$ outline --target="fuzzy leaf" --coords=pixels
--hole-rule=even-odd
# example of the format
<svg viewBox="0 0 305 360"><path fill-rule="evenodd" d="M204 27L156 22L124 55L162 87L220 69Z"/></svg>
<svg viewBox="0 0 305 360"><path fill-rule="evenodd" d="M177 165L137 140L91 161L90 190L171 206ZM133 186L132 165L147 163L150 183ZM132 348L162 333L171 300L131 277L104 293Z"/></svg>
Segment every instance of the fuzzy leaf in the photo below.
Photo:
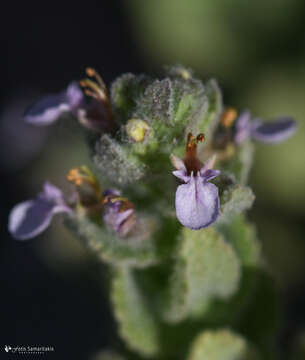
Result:
<svg viewBox="0 0 305 360"><path fill-rule="evenodd" d="M192 78L186 79L175 77L177 78L166 78L162 80L156 80L149 85L145 90L144 94L138 101L133 117L142 119L147 121L153 129L155 138L159 140L159 142L168 144L181 145L185 143L185 135L189 132L197 133L202 132L210 133L213 127L212 123L215 121L220 110L220 93L216 84L214 81L209 82L206 86L199 80Z"/></svg>
<svg viewBox="0 0 305 360"><path fill-rule="evenodd" d="M235 185L230 187L222 193L220 198L221 206L221 214L217 222L227 222L231 220L234 216L250 208L255 198L251 188L239 185Z"/></svg>
<svg viewBox="0 0 305 360"><path fill-rule="evenodd" d="M208 99L208 108L205 116L203 120L200 124L198 131L204 133L207 138L210 138L219 121L219 117L222 111L222 95L216 80L212 79L206 85L206 95Z"/></svg>
<svg viewBox="0 0 305 360"><path fill-rule="evenodd" d="M119 77L112 83L110 92L111 96L111 101L114 109L120 118L122 123L126 123L131 116L135 108L138 98L143 94L146 87L152 81L148 76L142 75L137 76L131 73L127 73Z"/></svg>
<svg viewBox="0 0 305 360"><path fill-rule="evenodd" d="M112 285L112 301L114 308L114 313L119 325L119 332L122 337L130 348L138 352L143 356L151 356L156 355L159 351L159 341L158 337L159 333L159 326L153 315L152 309L148 305L147 300L136 284L132 271L125 267L120 267L115 273Z"/></svg>
<svg viewBox="0 0 305 360"><path fill-rule="evenodd" d="M144 168L143 164L139 163L136 158L131 156L127 148L121 145L115 140L106 134L104 134L96 144L96 153L94 157L94 161L96 165L100 170L104 176L108 178L113 184L124 185L128 184L140 179L144 176Z"/></svg>
<svg viewBox="0 0 305 360"><path fill-rule="evenodd" d="M217 300L213 301L210 306L205 315L205 321L211 325L219 325L224 323L236 324L251 303L257 287L261 269L261 248L256 236L255 228L244 220L244 216L239 215L230 223L217 224L217 229L233 247L241 263L241 280L239 290L232 298L227 301Z"/></svg>
<svg viewBox="0 0 305 360"><path fill-rule="evenodd" d="M178 255L179 257L169 282L168 295L168 308L165 314L166 320L170 322L180 321L189 314L196 316L201 316L206 309L211 299L216 298L226 299L234 294L238 287L240 275L240 265L237 257L230 244L226 244L223 237L210 227L210 228L194 231L184 228L182 232L181 247Z"/></svg>
<svg viewBox="0 0 305 360"><path fill-rule="evenodd" d="M239 335L235 334L229 330L225 329L226 330L208 331L202 332L194 341L191 347L190 353L186 360L255 360L259 359L253 348Z"/></svg>
<svg viewBox="0 0 305 360"><path fill-rule="evenodd" d="M261 247L259 242L256 236L256 232L255 227L251 224L245 221L244 216L240 215L234 218L230 224L220 224L217 228L225 237L228 242L232 245L236 252L243 266L258 266L261 261Z"/></svg>
<svg viewBox="0 0 305 360"><path fill-rule="evenodd" d="M143 228L131 238L122 239L111 233L104 228L101 223L97 223L85 215L82 211L78 211L73 218L67 218L66 223L70 230L74 232L76 236L80 238L89 249L101 259L101 260L114 265L127 265L137 267L145 267L157 262L157 251L150 235L154 226L154 224L148 221L142 225Z"/></svg>

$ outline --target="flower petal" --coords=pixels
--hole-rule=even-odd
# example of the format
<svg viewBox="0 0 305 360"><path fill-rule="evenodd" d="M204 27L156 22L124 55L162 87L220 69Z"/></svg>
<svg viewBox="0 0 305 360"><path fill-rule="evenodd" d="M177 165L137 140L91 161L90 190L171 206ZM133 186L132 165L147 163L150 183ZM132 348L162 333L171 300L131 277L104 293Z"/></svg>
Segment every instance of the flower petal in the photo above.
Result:
<svg viewBox="0 0 305 360"><path fill-rule="evenodd" d="M253 125L251 131L251 136L256 140L267 143L273 143L282 141L286 139L292 135L296 130L296 124L295 120L289 117L282 117L270 122L264 123L260 121L256 121Z"/></svg>
<svg viewBox="0 0 305 360"><path fill-rule="evenodd" d="M208 170L203 173L202 176L203 180L206 182L207 182L216 177L219 175L220 175L221 171L219 170L208 169Z"/></svg>
<svg viewBox="0 0 305 360"><path fill-rule="evenodd" d="M234 139L235 143L239 144L246 140L250 137L250 118L251 116L249 111L245 111L240 114L240 115L236 121L235 128L235 134Z"/></svg>
<svg viewBox="0 0 305 360"><path fill-rule="evenodd" d="M106 226L116 233L121 236L125 236L132 228L134 224L134 210L132 209L128 209L122 212L119 211L119 206L120 206L119 202L116 203L108 207L103 217L104 223L105 221Z"/></svg>
<svg viewBox="0 0 305 360"><path fill-rule="evenodd" d="M186 184L178 186L176 193L176 212L178 220L185 226L190 228L196 230L209 226L211 223L215 222L219 214L219 200L217 187L213 184L209 183L205 183L201 177L195 176L192 175L190 181Z"/></svg>
<svg viewBox="0 0 305 360"><path fill-rule="evenodd" d="M200 174L202 175L208 170L213 168L216 160L217 156L216 154L213 154L204 164L200 170Z"/></svg>
<svg viewBox="0 0 305 360"><path fill-rule="evenodd" d="M186 167L183 161L179 158L172 154L171 153L170 158L171 162L174 167L178 170L182 170L186 172Z"/></svg>
<svg viewBox="0 0 305 360"><path fill-rule="evenodd" d="M120 192L119 190L108 188L110 189L105 189L103 192L103 197L105 197L111 195L120 196Z"/></svg>
<svg viewBox="0 0 305 360"><path fill-rule="evenodd" d="M70 110L70 107L67 101L66 95L65 91L61 93L57 94L48 95L42 98L37 102L32 105L26 112L24 116L25 120L29 123L36 125L48 125L56 121L62 113Z"/></svg>
<svg viewBox="0 0 305 360"><path fill-rule="evenodd" d="M60 189L47 182L43 185L43 191L39 193L36 199L23 202L15 206L12 210L9 217L9 231L15 239L22 240L33 238L45 230L49 225L54 214L59 213L70 213L71 209L66 204L63 198L63 195Z"/></svg>
<svg viewBox="0 0 305 360"><path fill-rule="evenodd" d="M172 172L174 176L175 176L186 183L190 180L190 176L188 175L187 175L186 171L182 170L176 170Z"/></svg>
<svg viewBox="0 0 305 360"><path fill-rule="evenodd" d="M60 116L63 112L67 112L71 111L75 115L76 115L78 108L84 104L84 95L79 87L75 81L69 84L66 90L61 92L57 94L51 94L43 97L31 106L25 113L24 117L27 122L36 125L48 125L56 121Z"/></svg>
<svg viewBox="0 0 305 360"><path fill-rule="evenodd" d="M39 197L41 197L46 200L50 202L53 202L59 205L60 204L64 204L64 201L62 192L60 189L48 182L45 182L43 186L43 190L39 195Z"/></svg>
<svg viewBox="0 0 305 360"><path fill-rule="evenodd" d="M77 110L82 106L84 106L85 101L85 97L82 90L81 90L76 81L72 81L67 88L66 92L66 96L67 102L69 105L70 109L75 116L77 114Z"/></svg>
<svg viewBox="0 0 305 360"><path fill-rule="evenodd" d="M44 231L49 225L51 221L54 214L62 212L70 212L67 206L61 205L56 204L41 198L34 200L30 200L17 205L13 208L10 214L9 219L9 231L14 238L18 240L26 240L34 237L38 235Z"/></svg>

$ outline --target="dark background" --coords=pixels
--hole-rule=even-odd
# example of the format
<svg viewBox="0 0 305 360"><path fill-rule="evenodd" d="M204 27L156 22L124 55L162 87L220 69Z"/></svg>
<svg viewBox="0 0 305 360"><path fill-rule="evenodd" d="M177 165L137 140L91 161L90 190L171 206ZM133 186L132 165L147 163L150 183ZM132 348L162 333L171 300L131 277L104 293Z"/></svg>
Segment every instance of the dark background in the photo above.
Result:
<svg viewBox="0 0 305 360"><path fill-rule="evenodd" d="M86 66L95 67L102 75L107 85L122 72L158 72L163 64L182 62L191 67L203 78L214 76L219 79L227 103L236 106L250 106L254 111L267 110L262 116L276 116L280 110L296 116L300 123L297 145L280 146L276 157L279 168L290 162L296 162L297 173L292 173L290 178L299 180L287 184L291 188L278 187L273 194L270 189L282 180L265 171L275 158L264 156L275 151L264 148L258 149L258 159L253 172L252 186L257 194L257 200L250 216L257 224L266 257L278 282L284 308L283 326L279 343L285 356L295 336L305 328L305 306L304 182L304 125L305 63L305 6L302 1L282 2L278 8L272 0L270 9L265 9L259 0L257 8L241 6L241 2L233 1L223 9L216 0L209 10L216 20L209 25L204 22L204 10L198 2L192 1L199 20L194 18L194 14L168 7L158 10L159 1L155 1L155 8L136 1L100 1L98 5L52 2L37 6L31 3L8 6L2 9L1 32L1 49L0 124L5 124L0 133L1 148L0 157L1 186L0 299L0 358L5 358L4 345L18 346L53 346L55 350L53 357L57 359L87 359L100 349L117 343L105 287L100 288L99 268L93 259L72 241L61 227L28 242L12 241L7 232L7 216L13 205L34 195L47 176L56 182L73 165L87 156L75 148L78 144L73 126L59 124L47 131L24 129L20 121L23 108L37 95L62 89L73 79L82 78ZM33 144L40 136L45 138L43 147L37 145L38 151L31 151ZM191 49L186 37L193 39L191 29L199 36ZM229 43L221 34L227 34L225 26L232 32ZM266 167L257 165L266 158ZM273 99L266 108L264 100ZM178 16L185 16L181 23ZM210 36L203 35L210 29ZM17 116L12 110L18 108ZM294 151L287 154L288 147Z"/></svg>
<svg viewBox="0 0 305 360"><path fill-rule="evenodd" d="M18 242L11 239L6 228L8 212L13 205L35 194L35 190L29 193L24 177L30 182L34 176L27 168L28 162L21 166L1 168L1 212L0 279L1 288L0 305L1 316L0 327L0 358L6 358L3 345L20 346L53 346L56 352L49 356L58 359L86 359L102 347L108 346L114 342L112 331L110 310L100 287L98 276L100 269L90 258L59 271L53 271L41 260L37 246L45 240L45 234L29 242ZM119 2L103 1L99 6L49 2L37 9L33 4L23 8L17 7L2 13L1 40L1 111L17 95L26 95L30 90L36 93L55 92L63 88L73 79L78 79L83 76L85 67L89 65L100 70L107 84L122 72L144 72L144 67L136 53L130 34L128 25ZM67 139L66 147L70 147L68 129L63 129L64 135ZM20 135L11 141L22 141L24 135ZM32 161L43 161L38 154ZM8 157L13 155L6 153Z"/></svg>

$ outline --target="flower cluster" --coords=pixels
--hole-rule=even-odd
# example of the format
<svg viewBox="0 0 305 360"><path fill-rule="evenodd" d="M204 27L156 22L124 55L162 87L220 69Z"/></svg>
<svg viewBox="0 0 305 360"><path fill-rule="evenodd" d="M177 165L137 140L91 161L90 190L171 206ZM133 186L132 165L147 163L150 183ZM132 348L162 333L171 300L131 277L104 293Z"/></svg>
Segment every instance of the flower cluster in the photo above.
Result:
<svg viewBox="0 0 305 360"><path fill-rule="evenodd" d="M176 169L172 174L181 181L176 191L175 205L177 217L181 224L193 230L204 228L215 222L220 214L220 205L219 192L217 186L211 182L222 171L213 169L217 152L225 150L230 146L240 147L245 141L254 140L270 143L278 142L286 139L293 134L296 128L296 122L291 117L282 117L266 123L259 119L251 119L250 112L244 111L238 116L236 109L228 108L221 116L218 126L209 140L212 156L203 164L197 153L197 145L205 140L205 136L201 133L195 137L192 133L188 133L185 155L183 159L171 154L171 162ZM36 199L23 202L12 209L9 220L9 230L14 238L23 240L31 238L39 234L48 227L53 216L58 213L73 215L77 206L85 208L89 217L92 213L100 215L105 227L116 233L120 238L128 235L135 224L136 218L133 204L121 195L120 191L111 189L102 191L96 177L85 167L70 170L67 179L75 185L74 198L77 194L77 200L66 201L61 191L53 185L46 183L42 191ZM82 80L78 83L72 82L65 91L45 96L26 111L24 118L26 122L37 125L49 125L58 120L64 113L68 113L75 117L81 125L99 134L118 134L121 130L118 125L112 106L107 89L102 79L94 69L88 67L86 71L88 78ZM134 117L126 119L125 131L131 140L132 144L138 145L138 150L153 138L156 131L166 129L164 122L152 128L151 121L147 115L145 119ZM152 105L152 112L158 121L163 117L159 113L163 107L158 103L163 95L168 89L168 80L166 80L162 89L160 83L156 83L156 89L151 93L154 97ZM190 85L192 80L191 74L181 73L172 76L180 76ZM221 160L217 164L221 170ZM119 149L118 154L123 153Z"/></svg>
<svg viewBox="0 0 305 360"><path fill-rule="evenodd" d="M10 213L9 222L9 230L12 236L18 240L26 240L35 237L41 233L49 226L54 215L59 213L71 216L79 205L88 213L88 216L98 216L103 220L106 227L121 237L126 237L132 229L135 224L135 217L132 203L125 198L120 197L119 191L112 189L105 190L102 194L99 184L96 178L93 174L86 166L69 170L67 179L75 185L75 190L69 200L65 200L62 190L47 182L43 185L43 191L34 199L23 202L15 206Z"/></svg>

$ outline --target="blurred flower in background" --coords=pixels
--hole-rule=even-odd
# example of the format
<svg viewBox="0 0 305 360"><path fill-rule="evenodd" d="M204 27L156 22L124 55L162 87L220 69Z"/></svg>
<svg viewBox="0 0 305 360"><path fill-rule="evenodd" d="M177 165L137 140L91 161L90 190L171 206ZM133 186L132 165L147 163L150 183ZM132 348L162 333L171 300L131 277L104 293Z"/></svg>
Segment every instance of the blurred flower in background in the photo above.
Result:
<svg viewBox="0 0 305 360"><path fill-rule="evenodd" d="M13 172L21 169L31 162L39 153L47 138L47 133L46 129L38 128L26 123L24 120L23 115L26 107L32 102L35 97L34 94L30 95L25 95L23 91L19 91L19 93L9 96L3 109L0 114L0 140L2 149L2 153L0 159L1 166L8 171Z"/></svg>

